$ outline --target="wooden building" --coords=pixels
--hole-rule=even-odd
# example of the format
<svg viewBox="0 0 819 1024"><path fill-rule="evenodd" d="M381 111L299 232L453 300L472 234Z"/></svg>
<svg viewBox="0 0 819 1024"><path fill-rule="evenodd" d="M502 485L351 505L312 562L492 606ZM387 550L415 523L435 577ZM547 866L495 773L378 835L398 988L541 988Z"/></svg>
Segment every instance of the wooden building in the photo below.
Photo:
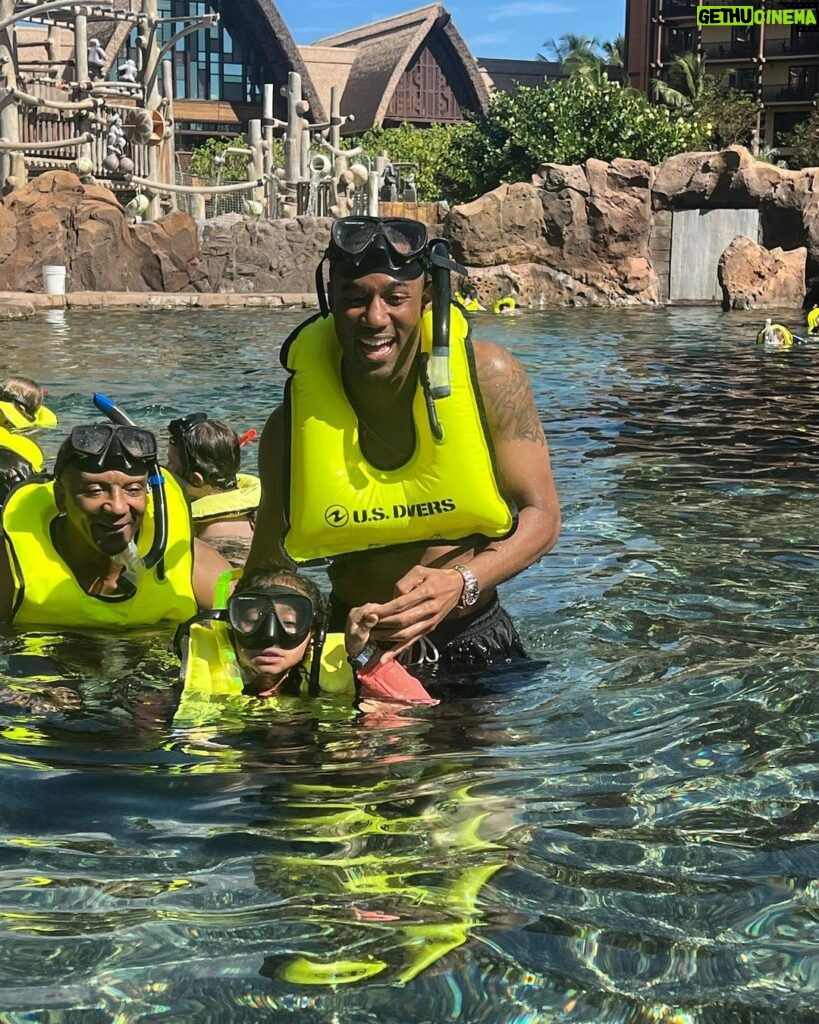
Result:
<svg viewBox="0 0 819 1024"><path fill-rule="evenodd" d="M434 4L318 40L313 45L301 47L303 58L327 106L330 86L342 88L341 108L344 113L354 113L356 120L343 128L349 135L373 127L391 127L406 122L422 127L432 123L449 124L464 120L464 110L483 111L488 103L489 91L477 63L444 6Z"/></svg>

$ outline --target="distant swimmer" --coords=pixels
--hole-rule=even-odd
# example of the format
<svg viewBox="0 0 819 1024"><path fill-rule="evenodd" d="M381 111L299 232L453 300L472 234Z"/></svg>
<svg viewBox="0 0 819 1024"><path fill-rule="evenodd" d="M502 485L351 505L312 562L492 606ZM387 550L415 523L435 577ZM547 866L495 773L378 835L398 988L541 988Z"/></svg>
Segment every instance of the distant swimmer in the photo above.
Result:
<svg viewBox="0 0 819 1024"><path fill-rule="evenodd" d="M0 386L0 425L12 430L22 430L38 428L43 429L55 427L58 422L56 415L44 405L45 391L36 381L26 377L14 376L6 379Z"/></svg>

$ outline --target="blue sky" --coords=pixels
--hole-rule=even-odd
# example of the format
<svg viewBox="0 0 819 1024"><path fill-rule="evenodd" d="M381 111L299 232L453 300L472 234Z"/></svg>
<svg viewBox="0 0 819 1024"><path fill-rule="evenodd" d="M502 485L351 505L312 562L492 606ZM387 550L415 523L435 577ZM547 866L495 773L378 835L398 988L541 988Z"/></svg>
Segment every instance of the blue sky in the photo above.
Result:
<svg viewBox="0 0 819 1024"><path fill-rule="evenodd" d="M458 30L475 56L533 59L542 51L545 40L571 33L594 35L602 39L612 39L625 29L625 0L490 0L453 0L443 4L452 16ZM310 43L321 37L343 31L357 25L408 11L424 5L418 0L381 0L371 5L357 5L346 0L273 0L297 44Z"/></svg>

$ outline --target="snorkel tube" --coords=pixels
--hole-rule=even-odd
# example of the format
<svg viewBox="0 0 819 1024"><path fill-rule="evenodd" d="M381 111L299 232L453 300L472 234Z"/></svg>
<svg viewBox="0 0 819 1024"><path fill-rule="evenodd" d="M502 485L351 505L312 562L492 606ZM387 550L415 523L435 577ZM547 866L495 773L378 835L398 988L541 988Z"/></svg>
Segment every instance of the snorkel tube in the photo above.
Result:
<svg viewBox="0 0 819 1024"><path fill-rule="evenodd" d="M157 456L150 465L148 479L154 503L154 535L151 547L146 555L140 560L145 571L156 567L157 578L163 581L165 577L164 558L168 540L168 516L163 477L160 468ZM103 394L96 392L93 395L93 403L111 422L122 425L135 426L134 421Z"/></svg>
<svg viewBox="0 0 819 1024"><path fill-rule="evenodd" d="M467 270L451 259L446 242L440 238L429 243L429 272L432 285L432 329L431 352L422 354L420 365L420 376L431 430L437 441L443 440L443 431L434 404L436 400L449 397L451 393L450 366L449 362L451 309L451 271L455 270L465 275Z"/></svg>

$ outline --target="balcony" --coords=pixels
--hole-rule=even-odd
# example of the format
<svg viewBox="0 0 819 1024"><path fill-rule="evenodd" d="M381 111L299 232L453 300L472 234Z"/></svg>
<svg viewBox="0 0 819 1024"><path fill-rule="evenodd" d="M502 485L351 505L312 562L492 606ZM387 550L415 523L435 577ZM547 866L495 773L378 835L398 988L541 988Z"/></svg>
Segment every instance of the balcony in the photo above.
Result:
<svg viewBox="0 0 819 1024"><path fill-rule="evenodd" d="M664 0L661 11L662 16L669 18L695 17L696 11L698 4L689 0Z"/></svg>
<svg viewBox="0 0 819 1024"><path fill-rule="evenodd" d="M754 42L736 42L732 43L727 41L720 43L708 43L703 46L703 52L707 60L711 61L728 60L748 60L758 55L758 44Z"/></svg>
<svg viewBox="0 0 819 1024"><path fill-rule="evenodd" d="M782 38L764 39L764 53L766 57L774 58L779 57L789 57L793 55L819 55L819 33L814 34L806 34L800 38Z"/></svg>
<svg viewBox="0 0 819 1024"><path fill-rule="evenodd" d="M816 98L817 88L815 84L802 83L795 85L762 85L762 101L767 105L782 103L784 104L805 103L811 102Z"/></svg>

